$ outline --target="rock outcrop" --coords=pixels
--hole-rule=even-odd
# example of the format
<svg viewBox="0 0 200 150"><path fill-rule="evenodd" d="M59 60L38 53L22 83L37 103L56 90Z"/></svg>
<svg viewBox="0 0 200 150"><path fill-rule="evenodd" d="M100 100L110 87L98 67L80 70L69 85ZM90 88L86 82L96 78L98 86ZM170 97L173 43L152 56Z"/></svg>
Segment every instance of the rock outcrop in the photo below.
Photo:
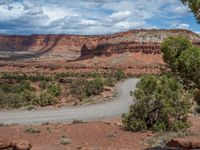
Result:
<svg viewBox="0 0 200 150"><path fill-rule="evenodd" d="M104 55L109 56L113 54L118 54L126 52L130 52L134 53L141 52L145 54L159 54L161 53L160 48L160 44L155 42L119 42L121 43L116 43L110 44L112 43L100 44L95 47L96 48L90 49L86 47L85 43L81 50L81 56L96 55L94 56Z"/></svg>
<svg viewBox="0 0 200 150"><path fill-rule="evenodd" d="M32 146L28 141L21 139L16 140L12 141L9 139L4 139L6 138L2 139L0 137L0 149L7 149L22 150L30 150Z"/></svg>
<svg viewBox="0 0 200 150"><path fill-rule="evenodd" d="M200 35L187 30L181 30L175 29L173 30L135 30L107 35L90 36L74 35L0 35L0 72L17 72L21 70L25 72L49 72L47 73L75 71L80 72L89 72L93 71L108 72L108 70L118 69L122 69L127 73L137 75L149 73L159 73L162 69L166 70L160 48L160 43L166 38L170 36L175 36L179 35L184 36L191 40L196 45L200 46Z"/></svg>
<svg viewBox="0 0 200 150"><path fill-rule="evenodd" d="M145 54L160 54L160 44L166 37L180 35L185 36L197 45L200 45L200 37L199 35L187 30L181 30L175 29L173 30L135 30L108 35L90 36L68 35L6 35L0 35L0 60L55 60L75 60L81 56L92 55L100 55L104 54L109 56L114 53L133 52L138 52L140 51Z"/></svg>
<svg viewBox="0 0 200 150"><path fill-rule="evenodd" d="M185 138L177 138L173 139L169 142L167 144L168 147L177 148L187 150L196 149L200 149L200 139L198 138L191 138L187 137Z"/></svg>

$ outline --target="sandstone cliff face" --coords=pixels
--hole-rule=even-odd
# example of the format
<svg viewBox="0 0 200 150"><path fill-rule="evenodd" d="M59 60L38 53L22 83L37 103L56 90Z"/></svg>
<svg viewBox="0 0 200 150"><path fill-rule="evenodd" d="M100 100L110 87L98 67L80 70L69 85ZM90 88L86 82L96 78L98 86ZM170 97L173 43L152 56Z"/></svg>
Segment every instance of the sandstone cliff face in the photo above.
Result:
<svg viewBox="0 0 200 150"><path fill-rule="evenodd" d="M171 36L182 35L187 37L193 42L198 45L200 45L200 36L190 31L186 30L134 30L126 32L118 33L110 35L98 36L87 36L65 35L32 35L28 36L12 35L0 35L0 60L54 60L74 60L82 56L95 55L104 55L109 56L116 53L130 52L134 53L141 52L145 54L160 54L160 44L166 37Z"/></svg>

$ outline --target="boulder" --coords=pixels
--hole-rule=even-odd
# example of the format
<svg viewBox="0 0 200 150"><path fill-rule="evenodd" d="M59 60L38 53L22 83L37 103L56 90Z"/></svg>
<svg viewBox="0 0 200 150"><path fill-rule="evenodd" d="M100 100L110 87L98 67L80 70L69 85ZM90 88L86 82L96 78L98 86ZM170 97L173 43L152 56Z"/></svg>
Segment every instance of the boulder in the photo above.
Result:
<svg viewBox="0 0 200 150"><path fill-rule="evenodd" d="M12 141L12 146L15 147L16 150L30 150L32 146L28 141L20 139L21 140Z"/></svg>
<svg viewBox="0 0 200 150"><path fill-rule="evenodd" d="M0 149L2 149L11 148L12 146L11 140L5 138L1 139L3 138L0 138Z"/></svg>
<svg viewBox="0 0 200 150"><path fill-rule="evenodd" d="M168 145L166 146L175 148L190 149L199 149L200 147L200 140L199 138L189 137L191 138L187 137L189 138L177 138L173 139L166 144Z"/></svg>

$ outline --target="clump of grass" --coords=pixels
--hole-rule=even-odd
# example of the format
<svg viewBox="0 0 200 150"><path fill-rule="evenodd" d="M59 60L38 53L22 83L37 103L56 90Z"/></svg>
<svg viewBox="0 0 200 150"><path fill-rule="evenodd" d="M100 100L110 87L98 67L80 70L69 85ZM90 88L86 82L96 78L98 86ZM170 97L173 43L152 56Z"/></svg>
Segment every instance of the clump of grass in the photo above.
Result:
<svg viewBox="0 0 200 150"><path fill-rule="evenodd" d="M117 132L110 132L105 136L109 138L116 137L117 136L116 133Z"/></svg>
<svg viewBox="0 0 200 150"><path fill-rule="evenodd" d="M31 127L27 128L23 131L26 133L40 133L41 132L40 129L34 127Z"/></svg>
<svg viewBox="0 0 200 150"><path fill-rule="evenodd" d="M65 135L62 135L60 139L60 144L65 145L71 144L71 140L69 139L70 138Z"/></svg>
<svg viewBox="0 0 200 150"><path fill-rule="evenodd" d="M7 127L9 125L2 123L0 123L0 127Z"/></svg>
<svg viewBox="0 0 200 150"><path fill-rule="evenodd" d="M72 124L79 124L86 123L84 121L76 119L75 118L72 122Z"/></svg>
<svg viewBox="0 0 200 150"><path fill-rule="evenodd" d="M45 122L41 124L43 125L43 126L51 124L49 122Z"/></svg>
<svg viewBox="0 0 200 150"><path fill-rule="evenodd" d="M183 137L191 135L191 132L187 131L188 132L160 132L158 133L153 137L147 140L147 143L146 143L149 147L153 148L157 147L155 148L159 148L163 149L166 148L166 145L171 139L179 137Z"/></svg>

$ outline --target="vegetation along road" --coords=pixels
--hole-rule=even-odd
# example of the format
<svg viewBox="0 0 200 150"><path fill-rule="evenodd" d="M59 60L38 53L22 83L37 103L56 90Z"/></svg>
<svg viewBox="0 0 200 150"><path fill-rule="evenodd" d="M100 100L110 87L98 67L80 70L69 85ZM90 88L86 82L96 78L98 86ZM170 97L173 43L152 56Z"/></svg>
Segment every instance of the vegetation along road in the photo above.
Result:
<svg viewBox="0 0 200 150"><path fill-rule="evenodd" d="M128 79L122 82L117 84L116 88L117 92L117 94L113 101L97 104L91 105L87 105L75 107L65 107L57 109L34 110L29 110L31 111L26 110L4 111L0 112L0 123L9 124L17 123L18 124L37 124L47 122L70 122L74 120L74 119L79 120L87 121L88 120L93 120L103 118L111 117L115 116L119 116L123 113L124 113L128 112L129 106L133 103L133 99L130 95L130 91L134 90L138 81L138 79Z"/></svg>

